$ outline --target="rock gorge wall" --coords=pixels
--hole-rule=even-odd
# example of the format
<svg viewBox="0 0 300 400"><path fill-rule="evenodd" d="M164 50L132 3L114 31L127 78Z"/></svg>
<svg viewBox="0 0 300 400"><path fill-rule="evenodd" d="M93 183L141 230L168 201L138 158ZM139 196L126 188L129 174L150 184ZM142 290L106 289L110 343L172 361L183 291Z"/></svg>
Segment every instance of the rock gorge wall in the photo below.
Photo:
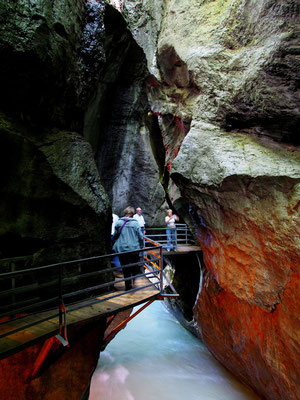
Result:
<svg viewBox="0 0 300 400"><path fill-rule="evenodd" d="M38 343L29 347L22 351L4 360L0 360L0 385L2 393L2 397L9 400L20 399L25 400L42 398L47 400L68 398L74 400L88 398L89 386L90 379L98 360L98 356L100 351L100 342L99 338L103 338L103 333L105 329L105 321L98 321L83 326L69 327L68 333L70 342L70 348L63 347L56 343L52 346L45 363L39 372L38 376L34 379L29 378L38 357L43 349L43 343Z"/></svg>
<svg viewBox="0 0 300 400"><path fill-rule="evenodd" d="M299 300L299 186L300 176L298 138L299 114L299 3L289 0L188 0L113 0L114 5L122 12L136 42L144 52L136 45L118 12L109 7L105 18L103 1L38 1L0 2L1 33L0 38L1 70L1 169L6 172L1 178L1 246L2 258L33 253L36 266L51 261L107 251L111 213L110 203L100 181L93 158L96 154L98 169L113 206L118 212L129 203L143 207L155 221L161 221L164 207L164 189L175 206L190 205L204 255L205 267L203 285L193 312L204 340L216 358L264 397L271 399L297 399L299 342L299 321L297 315Z"/></svg>
<svg viewBox="0 0 300 400"><path fill-rule="evenodd" d="M299 183L300 179L299 132L300 105L299 100L299 19L300 5L294 1L217 0L213 1L137 1L125 0L116 3L127 18L134 37L146 53L148 69L153 76L148 84L148 97L152 112L160 128L165 148L165 166L170 174L169 195L175 184L180 189L181 195L191 205L197 229L197 238L203 249L205 266L203 285L194 309L194 314L202 331L202 337L214 355L238 377L253 388L263 397L271 399L298 399L299 379L297 364L299 357L299 321L298 316L299 290Z"/></svg>
<svg viewBox="0 0 300 400"><path fill-rule="evenodd" d="M0 237L0 269L4 272L10 271L11 265L20 269L111 252L110 236L111 206L120 214L128 203L145 208L149 223L160 220L165 198L158 159L163 160L164 151L156 121L146 115L149 109L144 82L148 74L144 55L133 39L123 19L117 11L100 0L81 1L45 1L25 0L16 2L0 1L0 57L0 79L2 91L0 97L1 218ZM8 381L8 393L21 397L36 396L42 386L49 398L55 394L66 398L70 382L77 378L80 384L72 386L74 398L80 397L96 361L99 342L103 333L103 325L97 328L98 341L94 340L86 355L90 362L83 374L73 368L75 353L70 351L64 366L69 373L65 375L68 385L62 379L54 390L48 390L56 378L59 362L43 376L25 386L25 380L13 391L11 386L18 372L11 365L25 358L30 367L40 347L40 343L25 352L1 362L2 382ZM38 283L48 282L53 276L34 276ZM98 262L90 268L101 268ZM70 277L74 272L70 271L63 277ZM45 290L39 290L41 296L45 296ZM110 278L107 273L103 280ZM71 347L74 340L70 337Z"/></svg>
<svg viewBox="0 0 300 400"><path fill-rule="evenodd" d="M86 98L89 92L89 60L82 46L82 38L86 25L85 1L70 1L43 2L33 1L7 2L1 1L0 6L1 29L0 50L1 56L0 77L2 90L0 98L1 110L1 170L6 172L1 174L1 225L0 240L2 257L33 255L33 265L39 265L64 259L72 259L108 251L110 208L108 198L100 182L90 145L82 137L83 122ZM98 49L98 59L104 56Z"/></svg>
<svg viewBox="0 0 300 400"><path fill-rule="evenodd" d="M148 225L161 223L166 206L163 185L163 169L164 151L157 122L147 115L150 108L144 83L148 74L145 55L133 39L122 16L113 8L98 0L74 2L58 1L54 3L47 1L39 2L33 0L21 2L0 2L1 33L0 48L1 59L5 60L0 67L0 79L3 90L0 99L2 135L2 163L7 172L1 181L3 194L1 205L4 216L0 234L1 255L5 257L34 254L35 265L54 261L60 257L67 259L102 252L109 247L110 201L115 212L121 215L128 204L144 207ZM26 166L28 158L35 161L30 167ZM93 155L96 159L98 171L94 168ZM79 213L73 218L78 205Z"/></svg>
<svg viewBox="0 0 300 400"><path fill-rule="evenodd" d="M162 211L165 206L165 194L161 180L161 172L155 154L163 149L163 145L156 141L153 133L154 128L147 114L150 108L146 94L145 83L148 73L145 56L142 50L133 39L121 14L108 7L105 14L105 24L106 28L104 45L106 57L106 64L97 86L97 95L91 99L86 116L85 134L92 133L94 138L97 164L101 180L111 199L113 211L122 217L124 208L130 205L143 207L146 222L148 226L162 223L163 219ZM90 125L91 115L97 115L98 129Z"/></svg>
<svg viewBox="0 0 300 400"><path fill-rule="evenodd" d="M108 196L101 184L91 145L83 137L84 118L88 101L94 90L94 82L106 60L100 41L88 47L84 44L93 36L87 20L93 11L84 0L24 1L0 1L0 81L1 85L0 104L0 162L1 166L0 227L0 272L8 272L38 266L110 252L110 238L111 208ZM105 320L95 324L68 329L70 349L64 353L61 346L53 349L47 361L53 364L34 380L28 379L43 346L42 341L0 362L0 383L2 395L8 399L69 398L79 399L88 386L91 375L96 365L101 341L105 328ZM49 287L57 278L57 269L52 273L37 273L27 276L26 284L43 284L34 293L34 303L57 296L57 288ZM64 290L68 290L73 274L84 273L85 265L63 270ZM100 29L105 5L97 3L97 16ZM16 295L13 301L32 300L32 291L28 297ZM9 296L1 300L1 314L11 299ZM98 284L111 279L111 275L107 274L96 279ZM9 283L1 281L1 291L12 288ZM98 270L105 265L88 265L89 271ZM16 278L14 285L18 287L24 285L24 280ZM82 283L75 280L70 291L76 290ZM103 28L97 32L97 37L103 38Z"/></svg>

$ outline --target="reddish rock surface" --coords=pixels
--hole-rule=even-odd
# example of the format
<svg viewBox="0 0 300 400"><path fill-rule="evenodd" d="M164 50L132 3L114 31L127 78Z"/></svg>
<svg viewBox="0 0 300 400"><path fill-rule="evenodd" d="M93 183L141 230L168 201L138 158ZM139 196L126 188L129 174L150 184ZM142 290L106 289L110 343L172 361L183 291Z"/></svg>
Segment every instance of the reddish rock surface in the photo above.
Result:
<svg viewBox="0 0 300 400"><path fill-rule="evenodd" d="M176 209L177 204L189 204L194 211L198 240L202 246L207 270L201 293L194 311L205 341L212 352L222 363L265 398L272 399L295 399L300 392L297 359L299 355L299 267L300 263L299 246L300 163L299 142L299 8L294 1L272 0L198 1L194 0L156 1L156 7L145 7L154 1L137 0L133 2L123 1L134 37L144 50L148 61L149 70L154 77L150 82L148 97L152 113L157 117L164 148L165 163L171 179L180 191L181 199L172 183L168 187L168 195ZM145 20L145 15L151 15L151 23Z"/></svg>
<svg viewBox="0 0 300 400"><path fill-rule="evenodd" d="M98 361L103 338L107 337L114 329L130 315L132 308L117 314L109 324L109 317L105 323L109 325L105 331L104 321L92 324L82 326L70 327L68 331L68 336L70 347L63 347L55 341L36 377L32 379L29 378L33 371L38 356L45 342L38 343L12 356L0 361L0 377L1 399L12 400L38 400L42 399L49 400L66 400L64 399L77 400L83 397L83 393L87 394L91 378Z"/></svg>
<svg viewBox="0 0 300 400"><path fill-rule="evenodd" d="M215 280L212 273L206 270L204 277L202 290L194 310L196 318L202 330L203 339L216 358L242 380L245 384L249 385L264 398L271 399L285 399L294 400L299 399L299 341L300 337L299 324L299 289L300 275L296 272L290 274L288 282L280 295L280 302L271 312L240 299L226 289L221 289Z"/></svg>
<svg viewBox="0 0 300 400"><path fill-rule="evenodd" d="M31 373L35 361L42 347L43 343L39 343L24 350L10 357L0 361L0 376L1 398L8 400L39 400L37 399L52 400L79 400L89 385L91 376L96 366L99 355L101 341L103 336L103 324L99 323L94 325L88 325L84 327L69 328L69 336L70 348L66 350L58 357L54 363L39 376L32 380L27 377ZM53 353L62 349L62 346L55 345L49 355L49 359Z"/></svg>
<svg viewBox="0 0 300 400"><path fill-rule="evenodd" d="M244 157L236 157L239 153L238 146L227 147L220 136L209 149L208 144L214 133L205 136L207 147L193 157L189 149L201 140L201 127L197 131L193 129L189 134L190 144L184 143L181 152L181 160L174 160L178 173L171 175L185 197L194 205L197 236L203 250L207 270L200 295L194 311L205 342L217 359L264 398L269 399L298 399L300 378L298 364L300 349L299 294L299 268L300 264L299 243L299 163L294 156L300 153L296 149L282 145L280 149L275 143L253 141ZM236 170L248 167L247 177L232 173L217 185L213 180L231 168ZM228 162L221 163L222 168L210 160L217 156ZM261 169L260 175L249 177L255 168ZM244 137L240 136L239 140L243 143Z"/></svg>

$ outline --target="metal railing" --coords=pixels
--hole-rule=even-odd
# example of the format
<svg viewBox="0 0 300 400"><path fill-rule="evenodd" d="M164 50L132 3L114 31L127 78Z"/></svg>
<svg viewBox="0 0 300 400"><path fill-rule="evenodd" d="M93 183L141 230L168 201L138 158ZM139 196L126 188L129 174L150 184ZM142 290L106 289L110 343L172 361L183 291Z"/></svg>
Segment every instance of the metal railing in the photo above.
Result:
<svg viewBox="0 0 300 400"><path fill-rule="evenodd" d="M47 315L44 320L59 317L59 335L66 326L66 314L70 311L77 310L90 305L102 302L128 293L142 290L154 286L159 290L159 295L164 296L163 277L163 260L162 247L163 246L145 237L145 241L150 247L130 252L116 253L62 262L39 267L11 271L0 274L0 287L3 288L0 293L0 339L12 333L11 331L5 333L5 324L9 321L23 318L29 315L35 315L49 310L51 315ZM134 267L141 267L142 272L126 278L115 278L115 273L120 270L120 266L112 267L111 259L124 254L136 254L140 254L140 262L122 265L121 270ZM144 276L149 279L145 285L139 286L126 291L115 291L114 285ZM23 325L22 329L42 322L41 318L33 323ZM104 293L105 297L99 298ZM175 289L171 288L176 294Z"/></svg>
<svg viewBox="0 0 300 400"><path fill-rule="evenodd" d="M176 224L176 241L178 245L192 245L196 243L194 236L192 233L190 228L185 224ZM164 247L166 247L167 241L167 235L166 230L169 228L163 227L155 227L153 228L147 228L147 231L146 238L150 239L160 244ZM147 247L147 243L146 241L145 246Z"/></svg>

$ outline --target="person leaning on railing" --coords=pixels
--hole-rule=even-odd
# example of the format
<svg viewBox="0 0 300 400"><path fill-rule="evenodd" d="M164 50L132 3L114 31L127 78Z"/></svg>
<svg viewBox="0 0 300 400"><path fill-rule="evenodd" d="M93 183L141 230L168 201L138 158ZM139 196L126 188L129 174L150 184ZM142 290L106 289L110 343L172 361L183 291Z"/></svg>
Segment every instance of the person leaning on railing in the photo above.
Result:
<svg viewBox="0 0 300 400"><path fill-rule="evenodd" d="M133 217L135 211L134 208L129 206L124 211L125 216L121 218L116 222L115 228L114 237L118 237L113 246L113 250L117 253L122 252L132 251L141 249L143 246L143 236L138 222ZM119 255L119 259L122 267L128 264L137 263L140 261L138 252L133 254L125 254ZM134 267L124 268L123 269L124 278L128 278L135 275L139 274L139 266L132 266ZM126 290L130 290L135 280L128 279L125 283Z"/></svg>
<svg viewBox="0 0 300 400"><path fill-rule="evenodd" d="M167 237L167 251L170 251L171 249L175 251L177 250L176 231L176 227L175 222L179 220L179 217L174 214L173 216L173 212L171 209L167 210L167 215L165 218L165 222L167 226L167 231L166 229Z"/></svg>

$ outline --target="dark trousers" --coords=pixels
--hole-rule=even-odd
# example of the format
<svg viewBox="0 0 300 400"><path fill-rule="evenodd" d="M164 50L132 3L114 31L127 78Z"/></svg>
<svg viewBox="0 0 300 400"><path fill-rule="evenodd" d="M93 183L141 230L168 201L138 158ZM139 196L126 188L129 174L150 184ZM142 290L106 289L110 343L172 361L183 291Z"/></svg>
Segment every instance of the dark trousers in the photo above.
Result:
<svg viewBox="0 0 300 400"><path fill-rule="evenodd" d="M125 254L119 255L119 259L122 267L128 264L138 263L140 261L139 254L137 253L135 254ZM137 265L135 266L124 268L122 268L124 276L124 278L128 278L132 276L136 275L140 273L140 266ZM125 282L125 286L126 290L130 290L131 289L134 282L133 280L129 279Z"/></svg>

